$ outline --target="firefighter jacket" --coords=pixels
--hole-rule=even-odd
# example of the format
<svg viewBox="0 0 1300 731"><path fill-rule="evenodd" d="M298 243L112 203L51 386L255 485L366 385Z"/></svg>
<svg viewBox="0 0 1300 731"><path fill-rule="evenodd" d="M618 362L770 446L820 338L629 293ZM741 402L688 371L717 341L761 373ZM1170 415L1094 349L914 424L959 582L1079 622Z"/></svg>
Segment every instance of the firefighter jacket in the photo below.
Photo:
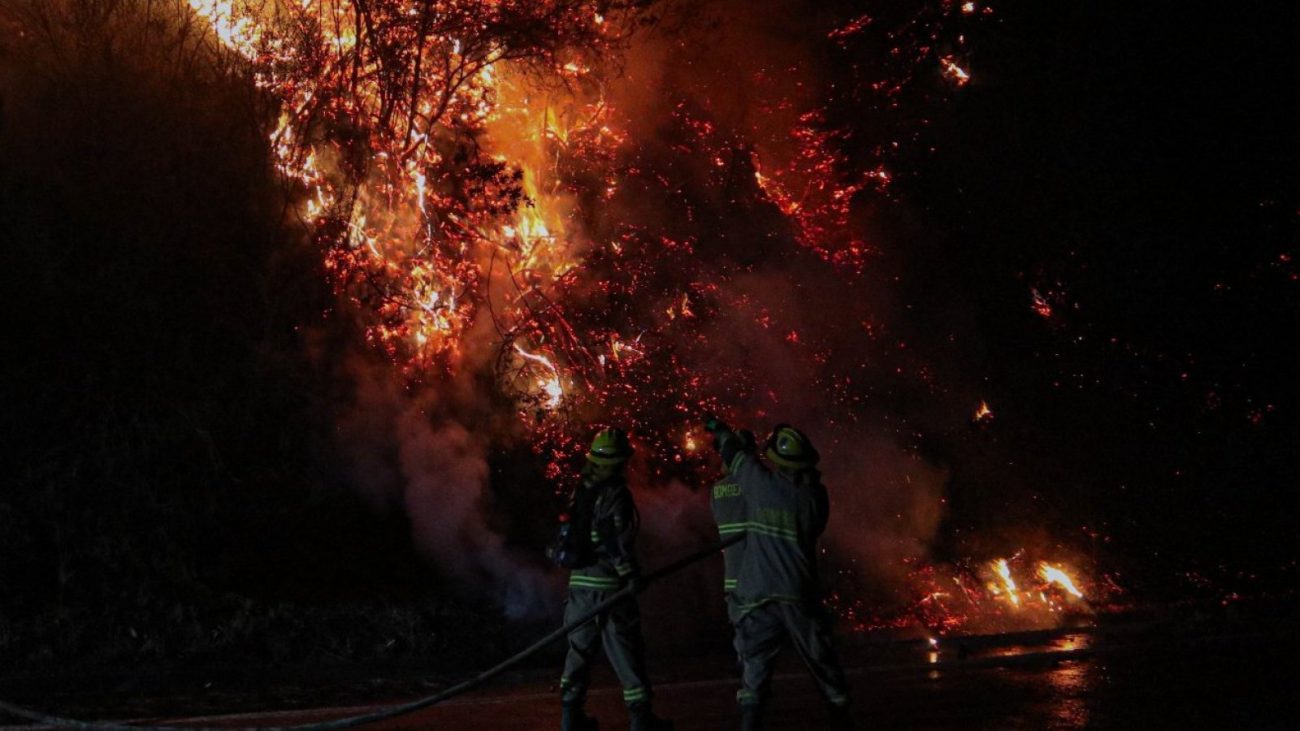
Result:
<svg viewBox="0 0 1300 731"><path fill-rule="evenodd" d="M583 490L597 490L592 507L591 540L594 556L593 564L571 571L569 585L570 589L616 590L626 581L640 573L633 553L639 520L626 480L620 473L599 482L584 477Z"/></svg>
<svg viewBox="0 0 1300 731"><path fill-rule="evenodd" d="M829 508L826 491L814 469L791 474L769 470L753 453L734 449L724 438L721 451L728 464L730 474L743 493L745 546L734 593L741 616L771 601L809 606L818 604L821 595L816 562L816 544L826 526Z"/></svg>

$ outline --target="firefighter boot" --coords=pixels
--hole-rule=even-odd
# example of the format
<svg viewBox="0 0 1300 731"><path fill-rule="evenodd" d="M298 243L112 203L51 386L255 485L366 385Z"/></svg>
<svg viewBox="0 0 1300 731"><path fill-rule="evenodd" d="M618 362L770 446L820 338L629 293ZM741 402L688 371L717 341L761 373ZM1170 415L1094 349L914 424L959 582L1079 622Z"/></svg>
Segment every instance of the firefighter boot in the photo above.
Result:
<svg viewBox="0 0 1300 731"><path fill-rule="evenodd" d="M598 723L594 718L587 716L582 706L577 704L563 704L562 709L562 731L598 731Z"/></svg>
<svg viewBox="0 0 1300 731"><path fill-rule="evenodd" d="M673 731L674 726L672 722L654 715L648 703L640 703L628 707L630 722L630 731Z"/></svg>
<svg viewBox="0 0 1300 731"><path fill-rule="evenodd" d="M761 720L761 708L759 704L747 703L741 705L741 731L762 731L763 726Z"/></svg>

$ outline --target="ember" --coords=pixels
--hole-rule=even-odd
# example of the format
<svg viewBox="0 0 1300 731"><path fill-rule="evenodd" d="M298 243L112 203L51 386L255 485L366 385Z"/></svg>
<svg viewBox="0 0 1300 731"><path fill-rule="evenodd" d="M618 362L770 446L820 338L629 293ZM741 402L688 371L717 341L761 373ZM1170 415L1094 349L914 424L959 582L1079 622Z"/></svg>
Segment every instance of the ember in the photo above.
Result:
<svg viewBox="0 0 1300 731"><path fill-rule="evenodd" d="M971 77L967 71L957 64L955 59L951 56L947 56L941 59L941 63L945 76L958 86L964 86L970 81Z"/></svg>

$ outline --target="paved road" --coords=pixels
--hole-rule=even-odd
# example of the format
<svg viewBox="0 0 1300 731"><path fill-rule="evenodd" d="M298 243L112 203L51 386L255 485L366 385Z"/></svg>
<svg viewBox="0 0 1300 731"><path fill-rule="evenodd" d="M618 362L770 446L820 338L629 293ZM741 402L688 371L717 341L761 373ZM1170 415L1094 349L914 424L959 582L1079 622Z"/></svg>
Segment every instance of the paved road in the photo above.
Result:
<svg viewBox="0 0 1300 731"><path fill-rule="evenodd" d="M860 728L905 729L1113 729L1212 728L1295 729L1293 693L1300 649L1300 636L1237 633L1190 636L1133 634L1114 636L1086 632L1062 635L949 643L932 654L925 645L851 650L847 657ZM538 677L470 694L404 719L370 727L392 729L493 729L527 731L559 728L555 691ZM701 731L734 728L736 721L732 699L735 685L722 658L706 658L661 671L657 702L660 712L675 719L680 731ZM821 703L794 656L786 657L776 682L769 729L822 729ZM315 710L164 720L226 726L281 725L338 717L361 709L323 708ZM626 728L619 690L606 675L600 678L589 705L605 729Z"/></svg>

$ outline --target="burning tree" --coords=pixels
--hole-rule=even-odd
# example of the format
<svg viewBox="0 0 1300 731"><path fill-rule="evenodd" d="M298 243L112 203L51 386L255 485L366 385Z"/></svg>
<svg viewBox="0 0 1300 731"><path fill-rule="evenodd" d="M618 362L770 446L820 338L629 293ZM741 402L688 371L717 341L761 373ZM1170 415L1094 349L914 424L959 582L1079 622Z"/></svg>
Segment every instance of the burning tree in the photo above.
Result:
<svg viewBox="0 0 1300 731"><path fill-rule="evenodd" d="M323 251L337 287L373 315L368 327L371 340L416 376L453 365L463 336L484 300L481 291L489 257L514 240L531 249L540 237L508 228L510 216L535 202L527 196L525 174L518 164L486 149L483 141L501 115L507 75L540 83L575 84L587 68L621 41L632 10L625 4L587 0L513 1L309 0L305 2L243 2L194 0L189 4L209 21L223 45L249 62L261 87L279 101L281 110L272 138L280 171L305 197L300 213Z"/></svg>

